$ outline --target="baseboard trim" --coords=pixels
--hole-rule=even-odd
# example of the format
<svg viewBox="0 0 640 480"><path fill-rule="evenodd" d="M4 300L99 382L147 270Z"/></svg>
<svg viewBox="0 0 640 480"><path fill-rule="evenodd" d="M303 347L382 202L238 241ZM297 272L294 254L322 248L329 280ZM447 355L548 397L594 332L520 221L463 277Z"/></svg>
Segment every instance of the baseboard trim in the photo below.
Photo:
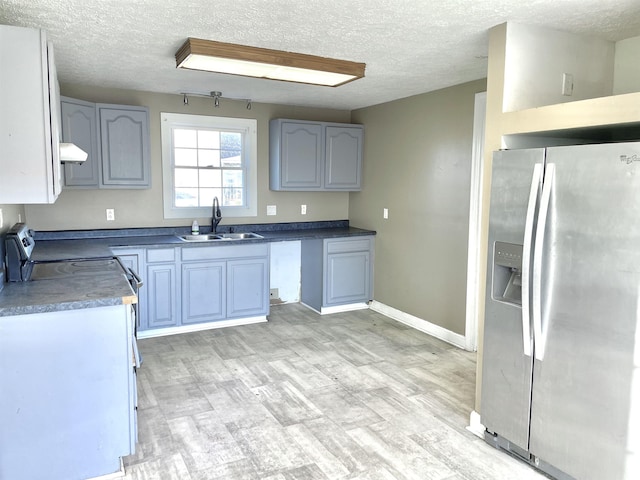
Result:
<svg viewBox="0 0 640 480"><path fill-rule="evenodd" d="M376 301L374 299L370 305L371 309L393 319L430 335L462 349L466 349L466 341L463 335L457 334L440 326Z"/></svg>
<svg viewBox="0 0 640 480"><path fill-rule="evenodd" d="M481 418L480 414L473 410L470 414L470 418L469 425L465 428L469 431L480 438L484 439L485 426L481 422Z"/></svg>
<svg viewBox="0 0 640 480"><path fill-rule="evenodd" d="M266 316L259 316L257 317L249 317L238 319L224 320L193 325L189 325L174 327L159 328L155 329L140 331L136 334L138 339L152 338L170 335L195 332L213 329L244 325L267 322Z"/></svg>
<svg viewBox="0 0 640 480"><path fill-rule="evenodd" d="M370 308L368 304L363 302L359 303L348 304L328 307L322 307L320 311L309 305L301 301L300 304L308 308L321 315L325 315L330 314L339 313L358 310L366 309Z"/></svg>

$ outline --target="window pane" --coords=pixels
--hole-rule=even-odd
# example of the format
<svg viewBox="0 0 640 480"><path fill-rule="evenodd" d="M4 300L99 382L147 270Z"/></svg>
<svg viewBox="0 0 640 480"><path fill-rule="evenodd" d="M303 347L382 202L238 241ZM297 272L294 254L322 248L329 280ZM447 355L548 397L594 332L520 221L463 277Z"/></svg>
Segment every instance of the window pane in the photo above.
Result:
<svg viewBox="0 0 640 480"><path fill-rule="evenodd" d="M208 130L198 130L198 148L216 149L220 149L220 137L218 131Z"/></svg>
<svg viewBox="0 0 640 480"><path fill-rule="evenodd" d="M198 189L194 188L175 188L175 196L174 203L176 207L194 207L198 206Z"/></svg>
<svg viewBox="0 0 640 480"><path fill-rule="evenodd" d="M197 148L197 139L195 130L187 129L173 129L174 137L174 147L184 147Z"/></svg>
<svg viewBox="0 0 640 480"><path fill-rule="evenodd" d="M213 188L220 188L222 185L222 176L220 170L199 169L199 177L200 181L199 185L202 187Z"/></svg>
<svg viewBox="0 0 640 480"><path fill-rule="evenodd" d="M198 169L193 169L175 168L175 187L198 187Z"/></svg>
<svg viewBox="0 0 640 480"><path fill-rule="evenodd" d="M224 187L242 187L243 174L243 170L223 170L223 183Z"/></svg>
<svg viewBox="0 0 640 480"><path fill-rule="evenodd" d="M174 152L174 161L176 166L197 166L197 155L198 151L194 149L180 148L176 148Z"/></svg>
<svg viewBox="0 0 640 480"><path fill-rule="evenodd" d="M200 167L220 167L220 150L198 150L198 154L199 164Z"/></svg>
<svg viewBox="0 0 640 480"><path fill-rule="evenodd" d="M240 165L242 148L242 134L235 132L221 132L221 155L223 166L233 166Z"/></svg>
<svg viewBox="0 0 640 480"><path fill-rule="evenodd" d="M209 188L201 188L200 191L200 206L212 207L213 203L213 196L217 196L222 206L221 195L221 189Z"/></svg>
<svg viewBox="0 0 640 480"><path fill-rule="evenodd" d="M242 158L240 154L238 154L234 156L228 156L222 160L222 166L225 167L241 167L242 163ZM224 157L225 154L229 154L229 151L222 151L221 154Z"/></svg>
<svg viewBox="0 0 640 480"><path fill-rule="evenodd" d="M223 199L223 205L228 206L241 206L244 204L243 197L243 188L224 188Z"/></svg>

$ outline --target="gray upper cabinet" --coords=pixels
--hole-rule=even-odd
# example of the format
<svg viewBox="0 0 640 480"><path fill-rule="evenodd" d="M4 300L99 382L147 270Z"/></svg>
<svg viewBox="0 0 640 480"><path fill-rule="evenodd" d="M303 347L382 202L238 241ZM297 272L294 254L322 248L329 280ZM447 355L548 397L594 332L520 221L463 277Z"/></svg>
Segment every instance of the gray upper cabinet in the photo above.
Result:
<svg viewBox="0 0 640 480"><path fill-rule="evenodd" d="M149 116L148 108L144 107L121 106L98 104L97 108L100 125L102 168L102 185L113 187L140 187L145 188L150 186Z"/></svg>
<svg viewBox="0 0 640 480"><path fill-rule="evenodd" d="M62 137L64 142L73 142L88 153L88 159L82 164L66 164L64 172L65 188L150 188L150 164L149 113L146 107L104 104L96 104L66 97L63 97L61 103L62 125Z"/></svg>
<svg viewBox="0 0 640 480"><path fill-rule="evenodd" d="M362 154L363 142L363 126L354 124L342 124L283 119L272 119L270 123L270 189L285 191L356 191L361 189Z"/></svg>
<svg viewBox="0 0 640 480"><path fill-rule="evenodd" d="M95 104L61 96L62 137L64 142L72 142L88 154L87 160L82 163L65 163L64 168L64 183L66 187L90 187L97 188L99 184L99 165L97 120L95 109Z"/></svg>
<svg viewBox="0 0 640 480"><path fill-rule="evenodd" d="M325 133L325 189L356 191L361 189L363 130L362 126L326 126Z"/></svg>

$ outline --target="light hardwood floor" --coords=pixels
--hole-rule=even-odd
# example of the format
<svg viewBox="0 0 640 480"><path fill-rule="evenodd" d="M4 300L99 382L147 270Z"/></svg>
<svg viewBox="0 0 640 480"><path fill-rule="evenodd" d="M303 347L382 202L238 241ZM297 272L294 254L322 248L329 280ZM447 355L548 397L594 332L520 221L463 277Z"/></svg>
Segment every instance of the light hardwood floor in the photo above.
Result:
<svg viewBox="0 0 640 480"><path fill-rule="evenodd" d="M275 480L363 479L374 480L401 479L452 480L542 479L546 478L526 465L491 447L465 429L474 403L475 356L369 310L321 316L298 304L273 306L267 323L140 340L144 363L138 374L139 402L139 441L135 455L125 458L126 480L153 480L266 479Z"/></svg>

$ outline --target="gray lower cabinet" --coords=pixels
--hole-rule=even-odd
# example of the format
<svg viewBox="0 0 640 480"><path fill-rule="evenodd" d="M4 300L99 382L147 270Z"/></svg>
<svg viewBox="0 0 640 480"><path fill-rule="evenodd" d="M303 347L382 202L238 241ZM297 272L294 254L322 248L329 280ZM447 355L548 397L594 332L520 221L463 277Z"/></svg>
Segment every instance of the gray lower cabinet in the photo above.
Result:
<svg viewBox="0 0 640 480"><path fill-rule="evenodd" d="M303 303L320 312L329 308L368 302L372 297L372 291L374 240L374 236L358 236L353 237L305 240L301 243L302 258L301 299Z"/></svg>
<svg viewBox="0 0 640 480"><path fill-rule="evenodd" d="M182 265L182 323L187 324L216 321L226 318L226 262L222 261L204 261L206 262L186 263Z"/></svg>
<svg viewBox="0 0 640 480"><path fill-rule="evenodd" d="M269 267L268 258L260 257L256 258L232 260L227 262L227 282L228 286L227 295L227 318L233 318L266 315L269 310Z"/></svg>
<svg viewBox="0 0 640 480"><path fill-rule="evenodd" d="M180 296L179 294L176 259L178 258L179 248L161 248L157 249L146 249L146 276L145 280L146 296L146 322L141 324L141 329L175 326L180 324L179 309L178 304Z"/></svg>
<svg viewBox="0 0 640 480"><path fill-rule="evenodd" d="M362 125L283 119L272 119L270 123L270 189L288 191L357 191L361 189L363 146L364 129Z"/></svg>
<svg viewBox="0 0 640 480"><path fill-rule="evenodd" d="M80 164L64 164L64 182L66 188L150 188L150 158L149 115L148 108L139 106L96 104L67 97L61 97L62 137L64 142L73 142L88 153L88 159Z"/></svg>
<svg viewBox="0 0 640 480"><path fill-rule="evenodd" d="M136 375L132 360L134 353L134 340L130 304L0 317L0 423L2 430L0 437L0 479L17 479L81 480L119 472L121 457L134 453L136 438Z"/></svg>
<svg viewBox="0 0 640 480"><path fill-rule="evenodd" d="M269 312L269 245L265 243L221 246L202 246L136 249L118 248L113 250L126 266L135 266L134 270L142 271L144 284L139 293L138 326L139 331L183 326L258 316L266 316Z"/></svg>

